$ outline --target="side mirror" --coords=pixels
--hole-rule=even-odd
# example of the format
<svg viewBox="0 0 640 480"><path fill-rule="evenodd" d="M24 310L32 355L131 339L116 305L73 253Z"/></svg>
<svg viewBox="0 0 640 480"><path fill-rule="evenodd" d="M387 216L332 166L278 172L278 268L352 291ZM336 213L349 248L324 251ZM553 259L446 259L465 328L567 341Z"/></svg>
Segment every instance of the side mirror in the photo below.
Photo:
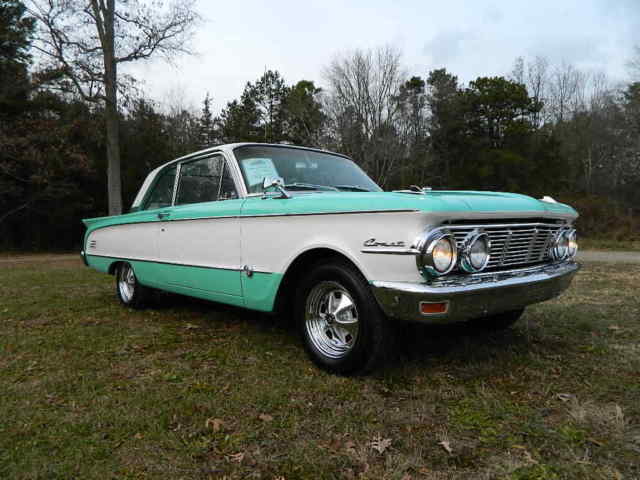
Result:
<svg viewBox="0 0 640 480"><path fill-rule="evenodd" d="M284 187L283 183L283 179L280 177L263 177L263 193L264 191L263 199L268 197L266 194L269 189L274 188L278 190L282 196L277 198L291 198L291 196Z"/></svg>

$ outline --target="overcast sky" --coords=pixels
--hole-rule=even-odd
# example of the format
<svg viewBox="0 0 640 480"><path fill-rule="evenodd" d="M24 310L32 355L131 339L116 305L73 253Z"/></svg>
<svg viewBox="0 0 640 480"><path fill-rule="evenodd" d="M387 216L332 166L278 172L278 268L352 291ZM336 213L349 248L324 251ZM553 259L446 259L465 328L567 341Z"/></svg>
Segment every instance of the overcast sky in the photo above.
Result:
<svg viewBox="0 0 640 480"><path fill-rule="evenodd" d="M538 55L547 56L552 63L570 62L580 69L590 71L604 71L615 81L627 81L628 73L625 65L631 57L634 45L640 45L640 0L498 0L494 1L406 0L402 1L354 0L273 0L269 2L257 0L232 0L222 1L200 0L197 7L206 21L199 27L194 44L198 56L179 59L173 67L159 60L136 65L132 73L143 82L147 95L160 101L176 98L198 109L207 91L212 95L216 112L230 100L239 97L246 82L259 78L266 69L277 69L289 84L305 79L314 80L317 85L323 86L322 70L336 53L353 48L366 48L389 44L399 47L403 54L403 63L410 74L425 76L430 69L445 67L465 82L481 75L503 75L509 73L517 56L532 58Z"/></svg>

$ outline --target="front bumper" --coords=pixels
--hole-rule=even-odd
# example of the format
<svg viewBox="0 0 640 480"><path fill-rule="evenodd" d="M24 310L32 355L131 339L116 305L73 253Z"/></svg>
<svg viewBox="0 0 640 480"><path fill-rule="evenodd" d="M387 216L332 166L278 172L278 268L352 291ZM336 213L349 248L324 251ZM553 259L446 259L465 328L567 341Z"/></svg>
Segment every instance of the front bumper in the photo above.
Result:
<svg viewBox="0 0 640 480"><path fill-rule="evenodd" d="M556 297L568 288L573 277L580 268L579 264L572 261L510 271L475 274L435 280L429 283L394 282L372 281L372 290L378 302L387 316L402 320L426 323L444 323L481 317L517 309ZM422 314L420 310L421 302L442 302L447 304L446 312L434 314Z"/></svg>

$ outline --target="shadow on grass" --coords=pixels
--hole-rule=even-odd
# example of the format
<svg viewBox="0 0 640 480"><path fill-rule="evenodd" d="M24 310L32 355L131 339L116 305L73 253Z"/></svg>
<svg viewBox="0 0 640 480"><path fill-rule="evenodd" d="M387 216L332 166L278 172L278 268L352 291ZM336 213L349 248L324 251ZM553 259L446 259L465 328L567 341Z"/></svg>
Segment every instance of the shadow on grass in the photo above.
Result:
<svg viewBox="0 0 640 480"><path fill-rule="evenodd" d="M388 374L400 368L411 366L443 362L447 359L454 359L458 362L472 361L477 364L512 354L514 350L525 355L532 345L530 335L520 329L511 328L495 332L488 331L471 321L445 325L426 325L403 323L397 323L397 337L394 350L387 363L381 370ZM257 332L272 331L277 335L287 337L291 344L297 344L303 350L294 322L285 317L170 293L158 292L155 296L150 308L159 311L169 311L188 314L190 316L201 314L204 321L209 324L234 326L241 322L248 328Z"/></svg>

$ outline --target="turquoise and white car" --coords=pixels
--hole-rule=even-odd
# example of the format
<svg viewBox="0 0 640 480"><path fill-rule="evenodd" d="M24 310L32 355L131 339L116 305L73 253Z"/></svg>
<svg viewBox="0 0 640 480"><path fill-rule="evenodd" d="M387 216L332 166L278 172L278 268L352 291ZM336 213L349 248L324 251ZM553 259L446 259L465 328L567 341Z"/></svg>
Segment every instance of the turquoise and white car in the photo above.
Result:
<svg viewBox="0 0 640 480"><path fill-rule="evenodd" d="M578 216L575 210L546 196L542 201L520 194L468 191L436 191L426 188L384 193L349 157L316 149L278 145L241 143L214 147L179 158L152 171L144 182L128 214L83 220L87 227L82 256L88 266L116 276L116 293L123 305L136 308L142 306L153 288L261 311L291 314L300 328L305 349L316 364L328 370L345 374L370 370L384 359L398 321L437 323L468 320L488 328L506 328L518 319L527 305L553 298L566 289L580 266L573 261L578 247L572 223Z"/></svg>

